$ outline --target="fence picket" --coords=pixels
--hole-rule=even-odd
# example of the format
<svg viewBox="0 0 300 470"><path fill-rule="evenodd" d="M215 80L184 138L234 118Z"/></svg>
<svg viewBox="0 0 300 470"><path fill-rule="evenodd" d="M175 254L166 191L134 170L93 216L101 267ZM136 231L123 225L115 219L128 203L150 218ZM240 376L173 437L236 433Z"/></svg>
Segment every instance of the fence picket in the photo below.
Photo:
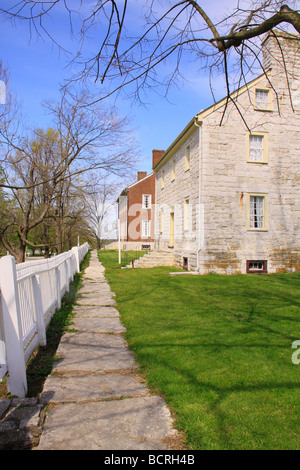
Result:
<svg viewBox="0 0 300 470"><path fill-rule="evenodd" d="M69 283L74 279L74 274L80 270L80 264L89 250L89 245L86 243L49 260L31 261L16 265L15 260L12 256L6 256L0 259L0 382L4 377L5 373L8 372L8 387L11 394L18 397L25 397L27 392L26 364L37 344L46 346L46 328L55 310L61 308L61 300L65 292L69 291Z"/></svg>
<svg viewBox="0 0 300 470"><path fill-rule="evenodd" d="M42 306L41 290L40 279L39 275L34 275L32 278L33 295L34 301L35 316L36 318L37 326L38 342L40 346L46 346L46 330Z"/></svg>

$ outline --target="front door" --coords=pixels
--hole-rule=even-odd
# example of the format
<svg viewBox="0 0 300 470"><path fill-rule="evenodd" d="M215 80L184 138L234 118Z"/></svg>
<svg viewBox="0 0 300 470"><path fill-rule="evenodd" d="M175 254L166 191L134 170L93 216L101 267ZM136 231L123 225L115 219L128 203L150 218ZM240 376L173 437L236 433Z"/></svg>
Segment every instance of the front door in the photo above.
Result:
<svg viewBox="0 0 300 470"><path fill-rule="evenodd" d="M174 212L171 212L170 215L170 236L169 247L174 247Z"/></svg>

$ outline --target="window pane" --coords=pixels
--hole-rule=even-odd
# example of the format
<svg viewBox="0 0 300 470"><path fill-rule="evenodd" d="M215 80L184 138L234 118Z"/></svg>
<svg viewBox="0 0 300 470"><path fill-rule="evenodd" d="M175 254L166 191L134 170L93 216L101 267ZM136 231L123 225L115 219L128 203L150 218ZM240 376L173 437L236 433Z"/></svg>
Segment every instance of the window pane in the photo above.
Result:
<svg viewBox="0 0 300 470"><path fill-rule="evenodd" d="M143 208L150 209L151 207L151 195L143 195Z"/></svg>
<svg viewBox="0 0 300 470"><path fill-rule="evenodd" d="M190 167L190 146L189 146L187 147L186 148L186 153L185 168L187 171Z"/></svg>
<svg viewBox="0 0 300 470"><path fill-rule="evenodd" d="M250 134L249 143L249 159L252 161L263 161L263 136L251 135Z"/></svg>
<svg viewBox="0 0 300 470"><path fill-rule="evenodd" d="M149 237L150 235L150 221L148 220L143 220L142 223L142 236L145 237Z"/></svg>
<svg viewBox="0 0 300 470"><path fill-rule="evenodd" d="M266 90L256 90L256 106L261 109L268 109L269 105L269 92Z"/></svg>
<svg viewBox="0 0 300 470"><path fill-rule="evenodd" d="M163 233L163 227L164 223L163 214L163 209L161 209L160 214L160 233Z"/></svg>
<svg viewBox="0 0 300 470"><path fill-rule="evenodd" d="M189 230L189 199L186 199L184 202L184 230Z"/></svg>
<svg viewBox="0 0 300 470"><path fill-rule="evenodd" d="M264 225L264 197L256 196L250 196L250 228L259 228L263 229Z"/></svg>

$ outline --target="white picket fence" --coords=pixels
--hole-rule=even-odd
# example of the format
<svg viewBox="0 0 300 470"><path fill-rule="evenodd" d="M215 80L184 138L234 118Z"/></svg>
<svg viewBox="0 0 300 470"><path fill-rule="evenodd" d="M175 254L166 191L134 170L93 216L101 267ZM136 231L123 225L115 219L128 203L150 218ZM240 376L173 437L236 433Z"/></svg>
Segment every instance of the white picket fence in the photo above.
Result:
<svg viewBox="0 0 300 470"><path fill-rule="evenodd" d="M61 306L61 299L68 290L75 273L80 271L80 264L89 250L89 245L85 243L66 252L49 259L33 261L16 264L14 256L6 256L0 259L0 381L7 375L7 384L11 394L18 397L25 397L27 392L26 367L27 362L38 345L46 346L46 329L53 315Z"/></svg>

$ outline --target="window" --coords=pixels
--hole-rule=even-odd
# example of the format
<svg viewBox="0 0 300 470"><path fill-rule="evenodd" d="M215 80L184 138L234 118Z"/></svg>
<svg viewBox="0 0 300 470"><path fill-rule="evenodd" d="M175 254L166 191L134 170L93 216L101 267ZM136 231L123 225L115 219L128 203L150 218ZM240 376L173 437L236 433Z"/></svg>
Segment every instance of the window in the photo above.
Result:
<svg viewBox="0 0 300 470"><path fill-rule="evenodd" d="M189 229L189 200L187 197L184 202L184 231L188 231Z"/></svg>
<svg viewBox="0 0 300 470"><path fill-rule="evenodd" d="M246 272L249 273L257 274L262 273L267 273L267 260L257 260L251 261L253 260L247 260L246 265Z"/></svg>
<svg viewBox="0 0 300 470"><path fill-rule="evenodd" d="M268 196L259 194L249 194L248 197L249 198L248 203L249 210L248 215L248 230L268 230L267 206L267 202Z"/></svg>
<svg viewBox="0 0 300 470"><path fill-rule="evenodd" d="M164 170L162 170L161 181L161 189L163 189L165 185L165 177Z"/></svg>
<svg viewBox="0 0 300 470"><path fill-rule="evenodd" d="M151 195L147 194L143 194L142 197L142 208L145 209L151 209Z"/></svg>
<svg viewBox="0 0 300 470"><path fill-rule="evenodd" d="M148 238L149 236L150 238L150 220L142 220L142 237Z"/></svg>
<svg viewBox="0 0 300 470"><path fill-rule="evenodd" d="M268 163L268 147L267 134L261 133L256 133L252 134L247 134L247 161L254 163Z"/></svg>
<svg viewBox="0 0 300 470"><path fill-rule="evenodd" d="M268 89L256 89L255 92L255 105L257 109L262 110L271 110L270 95L270 93Z"/></svg>
<svg viewBox="0 0 300 470"><path fill-rule="evenodd" d="M255 135L250 135L249 138L249 160L252 161L257 161L262 162L263 160L263 136Z"/></svg>
<svg viewBox="0 0 300 470"><path fill-rule="evenodd" d="M172 177L171 179L172 181L175 180L175 160L173 160L172 163Z"/></svg>
<svg viewBox="0 0 300 470"><path fill-rule="evenodd" d="M162 235L163 231L164 219L164 213L162 208L160 211L160 232Z"/></svg>
<svg viewBox="0 0 300 470"><path fill-rule="evenodd" d="M188 146L186 147L185 164L185 169L186 171L190 169L190 146Z"/></svg>

